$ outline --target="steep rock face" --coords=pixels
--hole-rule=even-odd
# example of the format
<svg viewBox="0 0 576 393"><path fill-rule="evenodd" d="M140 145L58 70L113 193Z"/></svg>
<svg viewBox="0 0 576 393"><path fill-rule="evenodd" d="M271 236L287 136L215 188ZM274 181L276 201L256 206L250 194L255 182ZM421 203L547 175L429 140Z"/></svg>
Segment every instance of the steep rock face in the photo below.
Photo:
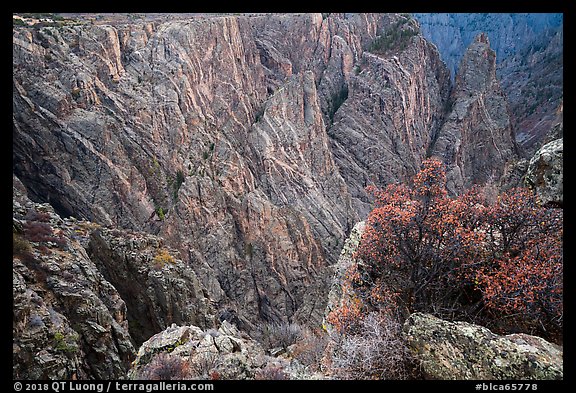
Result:
<svg viewBox="0 0 576 393"><path fill-rule="evenodd" d="M484 184L498 181L503 173L506 163L517 157L516 149L507 108L507 102L496 77L495 56L486 35L480 34L470 46L463 57L451 97L452 108L433 145L432 155L441 157L447 166L448 189L450 193L457 194L475 184Z"/></svg>
<svg viewBox="0 0 576 393"><path fill-rule="evenodd" d="M179 259L176 251L165 246L162 239L154 235L104 228L95 223L68 218L62 219L49 204L40 204L29 201L21 182L14 176L14 238L13 281L14 309L14 376L23 379L51 378L56 379L124 378L135 354L134 344L139 345L149 337L173 323L192 322L205 328L215 326L217 319L212 300L206 297L207 292L189 266Z"/></svg>
<svg viewBox="0 0 576 393"><path fill-rule="evenodd" d="M417 34L417 25L412 20L401 17L379 35L383 39L392 35L391 30L398 30L404 32L397 40L373 49L374 53L364 52L354 72L349 77L347 98L334 115L334 122L328 129L336 162L360 210L367 214L365 186L374 183L381 186L392 182L403 181L418 170L430 144L442 121L450 87L449 75L436 50L432 45Z"/></svg>
<svg viewBox="0 0 576 393"><path fill-rule="evenodd" d="M205 291L192 269L179 259L177 253L163 245L162 239L156 236L101 228L92 232L87 249L88 255L107 280L113 284L126 303L131 335L137 346L157 332L174 323L192 323L204 327L212 327L215 322L215 311L211 308L210 299L205 297Z"/></svg>
<svg viewBox="0 0 576 393"><path fill-rule="evenodd" d="M30 28L13 29L13 171L23 180L33 200L50 202L63 217L71 215L103 224L160 235L199 281L186 290L194 307L186 319L203 310L222 319L233 318L237 325L249 330L260 320L275 322L286 319L319 325L324 314L330 264L336 263L347 232L369 211L364 186L402 181L417 171L444 119L450 78L435 48L418 34L418 25L407 16L379 14L323 14L200 17L187 20ZM103 254L114 260L125 254L119 249L117 254L103 232ZM170 318L149 324L139 341L171 322ZM104 261L99 265L121 291L122 276L106 270ZM131 274L161 288L166 284L137 274ZM147 259L129 261L142 268L153 255L145 253ZM382 43L390 37L397 37L391 45ZM207 298L214 309L204 308Z"/></svg>
<svg viewBox="0 0 576 393"><path fill-rule="evenodd" d="M127 306L118 292L102 275L88 256L84 247L88 232L94 227L93 223L62 218L55 213L50 205L31 202L26 196L24 187L15 176L13 182L13 223L14 229L13 286L13 377L17 379L90 379L123 378L135 354L134 348L128 330Z"/></svg>
<svg viewBox="0 0 576 393"><path fill-rule="evenodd" d="M347 187L336 167L330 150L328 137L326 133L313 73L309 70L291 78L283 85L282 89L267 100L261 120L253 126L248 139L255 158L252 172L259 178L261 186L274 204L283 207L292 207L304 214L328 254L328 258L332 261L338 252L348 229L357 218L353 209Z"/></svg>
<svg viewBox="0 0 576 393"><path fill-rule="evenodd" d="M30 191L31 199L50 202L59 213L133 230L142 230L161 235L191 267L220 312L238 314L238 322L248 326L259 318L274 320L292 318L319 323L324 307L321 294L327 289L323 275L328 264L336 261L343 239L358 215L332 157L325 129L335 90L339 92L363 46L392 18L384 14L338 15L305 14L199 18L161 23L15 28L13 38L14 97L13 101L14 171Z"/></svg>
<svg viewBox="0 0 576 393"><path fill-rule="evenodd" d="M503 60L515 54L524 46L530 44L544 32L562 25L564 15L556 13L466 13L415 13L422 30L423 35L437 46L453 77L457 74L460 61L465 51L478 35L483 32L487 34L499 59Z"/></svg>
<svg viewBox="0 0 576 393"><path fill-rule="evenodd" d="M516 133L516 139L525 157L530 157L535 151L552 138L556 125L562 121L563 113L563 28L561 27L546 30L532 42L526 44L516 53L503 60L498 66L498 74L501 79L501 85L509 100L514 129Z"/></svg>
<svg viewBox="0 0 576 393"><path fill-rule="evenodd" d="M65 212L92 218L100 222L131 228L142 227L157 207L169 210L174 190L168 180L173 180L179 168L182 172L200 171L204 151L217 139L209 134L219 129L226 131L234 122L246 129L250 123L254 104L265 95L254 58L255 46L246 36L250 31L248 25L240 31L237 18L222 18L215 21L164 24L159 27L130 25L113 28L108 26L48 28L16 31L14 40L15 96L15 171L27 177L23 180L38 195L54 196ZM22 139L31 129L36 130L33 141ZM218 42L216 38L230 35L235 39ZM60 166L51 157L61 153ZM222 141L221 149L228 149L230 141ZM243 144L240 138L229 138L237 144ZM83 41L96 42L95 46L83 45ZM44 69L41 75L32 69ZM101 36L108 38L99 44ZM87 189L91 198L84 195ZM118 65L118 56L123 62Z"/></svg>
<svg viewBox="0 0 576 393"><path fill-rule="evenodd" d="M516 334L499 336L480 326L462 322L450 322L439 319L428 314L413 313L404 324L404 334L409 347L420 361L424 373L432 379L512 380L532 380L563 379L563 349L538 337L525 334Z"/></svg>
<svg viewBox="0 0 576 393"><path fill-rule="evenodd" d="M454 14L438 13L414 14L420 23L423 35L437 46L454 80L460 62L467 48L478 34L486 33L497 56L497 76L501 81L501 85L509 100L513 128L516 134L516 140L528 159L543 144L550 130L557 120L558 114L562 109L563 83L563 15L556 13L513 13L460 13Z"/></svg>
<svg viewBox="0 0 576 393"><path fill-rule="evenodd" d="M526 175L526 183L531 187L535 189L539 199L543 205L563 206L563 138L549 142L540 148L530 161Z"/></svg>

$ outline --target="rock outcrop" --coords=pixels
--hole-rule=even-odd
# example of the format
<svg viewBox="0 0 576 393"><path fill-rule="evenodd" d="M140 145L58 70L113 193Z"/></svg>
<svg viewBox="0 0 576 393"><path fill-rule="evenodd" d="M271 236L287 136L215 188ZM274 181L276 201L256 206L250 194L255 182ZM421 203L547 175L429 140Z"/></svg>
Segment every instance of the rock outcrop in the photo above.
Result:
<svg viewBox="0 0 576 393"><path fill-rule="evenodd" d="M189 373L185 378L204 379L214 378L221 379L254 379L257 370L264 367L268 359L265 352L259 344L246 337L242 338L239 331L232 325L225 320L219 329L203 330L196 326L179 326L173 325L153 336L140 347L138 354L128 375L132 379L140 379L151 373L150 364L159 354L168 354L172 357L178 357L185 362Z"/></svg>
<svg viewBox="0 0 576 393"><path fill-rule="evenodd" d="M59 214L85 219L104 225L159 235L191 268L219 313L237 315L237 322L248 330L258 321L294 320L319 325L324 311L328 266L336 261L347 233L368 209L363 189L369 171L388 173L379 180L397 179L414 171L425 151L446 93L442 65L432 47L418 35L411 23L401 28L411 30L411 42L396 64L390 52L383 58L366 54L367 70L354 80L354 65L378 35L398 28L405 17L383 14L271 14L254 16L217 16L163 21L29 27L15 27L13 37L14 173L22 180L33 200L51 203ZM369 157L362 157L365 145L360 135L351 143L344 139L349 127L359 130L368 123L374 132L387 133L397 126L401 128ZM366 111L362 96L371 100L371 106L383 105L377 124L370 120L358 122ZM392 81L382 99L368 98L388 83L378 75L384 69ZM338 112L348 127L325 131ZM390 172L379 153L397 149L390 157L395 164ZM355 168L347 172L348 160L353 159ZM402 141L412 141L407 151Z"/></svg>
<svg viewBox="0 0 576 393"><path fill-rule="evenodd" d="M559 207L563 207L563 137L546 144L539 149L530 161L525 178L527 185L535 189L539 200L544 205L549 205Z"/></svg>
<svg viewBox="0 0 576 393"><path fill-rule="evenodd" d="M89 232L97 226L93 223L61 218L50 205L31 202L26 196L24 186L14 177L13 184L13 224L14 228L13 289L13 378L18 379L95 379L124 378L134 356L135 351L129 332L126 304L114 286L106 280L88 256L84 247Z"/></svg>
<svg viewBox="0 0 576 393"><path fill-rule="evenodd" d="M554 380L563 379L563 352L562 348L541 338L524 334L514 334L503 336L494 334L484 327L463 322L448 322L427 314L413 313L404 324L404 335L411 350L420 362L423 371L429 379L460 380L468 379L485 380Z"/></svg>
<svg viewBox="0 0 576 393"><path fill-rule="evenodd" d="M108 351L113 360L94 370L82 365L86 356L79 354L67 369L80 377L120 376L133 352L125 339L137 345L173 323L205 329L225 319L248 333L261 323L294 322L319 326L324 316L332 269L352 228L371 208L364 187L406 181L435 147L451 167L454 193L470 185L497 179L513 155L509 120L505 115L505 102L494 75L494 56L483 38L474 44L462 67L450 108L450 76L435 47L422 37L414 18L396 14L314 14L205 16L124 21L115 16L113 25L86 22L13 27L13 170L34 202L49 203L63 222L72 224L61 236L76 236L77 222L92 229L82 231L77 252L103 284L93 289L95 308L99 298L116 322L98 319L106 345L89 341L97 354ZM29 267L15 256L15 275L30 276ZM14 292L29 293L19 277ZM35 260L49 258L32 245ZM51 290L32 289L52 301ZM107 288L115 301L111 303L99 292ZM16 319L19 338L24 319ZM110 328L122 331L109 339ZM61 313L73 321L77 316Z"/></svg>
<svg viewBox="0 0 576 393"><path fill-rule="evenodd" d="M130 334L137 346L156 333L175 323L179 324L190 323L206 328L214 326L216 322L216 313L212 306L211 300L205 296L206 292L193 270L179 258L177 252L165 246L163 240L157 236L111 229L99 228L92 232L87 248L88 256L107 280L115 287L127 306L127 318L130 323Z"/></svg>
<svg viewBox="0 0 576 393"><path fill-rule="evenodd" d="M348 238L345 242L338 262L331 267L334 271L330 287L326 309L324 315L323 326L330 335L333 331L333 327L326 317L334 310L341 306L345 301L342 288L346 274L353 265L358 263L358 260L352 257L357 250L361 239L365 229L365 222L361 221L354 226Z"/></svg>
<svg viewBox="0 0 576 393"><path fill-rule="evenodd" d="M487 34L497 55L501 61L513 56L539 39L542 33L563 25L563 15L559 13L415 13L414 17L418 20L424 36L437 46L453 77L456 75L460 61L466 49L481 32Z"/></svg>
<svg viewBox="0 0 576 393"><path fill-rule="evenodd" d="M418 27L413 19L399 16L391 24L382 29L359 59L347 84L347 98L333 115L333 121L328 130L336 163L349 188L359 210L367 215L367 198L364 188L370 184L382 185L406 180L418 171L432 141L442 123L450 90L449 73L440 59L437 49L418 34Z"/></svg>
<svg viewBox="0 0 576 393"><path fill-rule="evenodd" d="M282 354L277 357L268 355L260 344L241 332L225 319L217 329L201 329L195 325L183 326L173 325L153 336L141 346L128 374L128 379L213 379L232 380L275 379L319 379L321 375L307 372L301 363Z"/></svg>
<svg viewBox="0 0 576 393"><path fill-rule="evenodd" d="M501 85L508 98L513 128L515 132L517 142L524 157L528 158L544 144L554 138L556 124L562 121L563 113L563 25L557 28L547 30L532 42L528 43L517 53L506 58L498 67L497 73L501 81Z"/></svg>
<svg viewBox="0 0 576 393"><path fill-rule="evenodd" d="M92 222L60 217L49 204L41 204L30 201L21 182L14 176L13 222L14 232L13 284L14 308L13 334L14 338L14 377L24 379L48 378L53 379L89 379L124 378L138 346L149 337L174 323L194 323L205 328L214 327L218 319L211 300L191 268L178 258L177 252L165 246L163 239L153 235L105 228Z"/></svg>
<svg viewBox="0 0 576 393"><path fill-rule="evenodd" d="M441 157L447 166L447 188L451 194L456 195L475 184L496 183L503 174L506 163L517 158L517 150L508 113L507 102L496 77L496 63L495 55L485 34L480 34L469 47L463 57L451 96L451 111L436 138L431 151L433 155Z"/></svg>
<svg viewBox="0 0 576 393"><path fill-rule="evenodd" d="M446 63L453 80L457 74L459 64L466 49L478 34L486 33L497 56L496 72L510 105L510 114L517 141L524 155L528 158L545 143L551 127L557 122L558 113L562 111L563 83L563 15L559 13L459 13L454 14L438 13L413 14L418 19L423 35L437 46L442 58Z"/></svg>

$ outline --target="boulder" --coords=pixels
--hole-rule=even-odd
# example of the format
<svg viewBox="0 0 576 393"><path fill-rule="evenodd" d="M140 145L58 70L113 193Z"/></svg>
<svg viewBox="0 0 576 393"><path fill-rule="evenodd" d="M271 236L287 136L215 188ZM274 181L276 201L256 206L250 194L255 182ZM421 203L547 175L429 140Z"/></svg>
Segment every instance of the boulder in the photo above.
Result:
<svg viewBox="0 0 576 393"><path fill-rule="evenodd" d="M185 366L188 378L243 379L254 379L256 372L263 367L270 358L259 344L246 336L242 336L235 326L225 320L218 330L214 329L203 330L196 326L179 326L173 325L153 336L141 345L128 377L132 379L140 379L150 375L150 368L156 356L168 356L178 358Z"/></svg>
<svg viewBox="0 0 576 393"><path fill-rule="evenodd" d="M496 335L485 327L463 322L453 322L445 321L428 314L414 313L406 321L403 330L408 346L419 361L425 376L430 379L457 380L563 380L563 348L537 337L526 334Z"/></svg>
<svg viewBox="0 0 576 393"><path fill-rule="evenodd" d="M539 149L532 158L529 163L525 179L527 184L531 187L535 189L540 202L544 205L563 206L563 137L552 141L546 144Z"/></svg>

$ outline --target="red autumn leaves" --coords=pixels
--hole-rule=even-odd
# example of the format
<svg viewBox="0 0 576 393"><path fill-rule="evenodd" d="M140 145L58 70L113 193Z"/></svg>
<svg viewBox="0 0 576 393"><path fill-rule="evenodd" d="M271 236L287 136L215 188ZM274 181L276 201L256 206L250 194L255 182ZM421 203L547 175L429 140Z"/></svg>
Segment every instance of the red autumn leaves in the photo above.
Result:
<svg viewBox="0 0 576 393"><path fill-rule="evenodd" d="M533 191L521 188L509 190L499 195L496 201L489 203L481 188L474 187L464 194L454 198L448 196L445 188L446 176L441 161L430 159L423 162L422 170L414 176L411 185L389 185L381 190L374 187L367 188L374 198L374 208L368 218L365 232L356 255L362 262L351 285L357 302L342 320L358 315L360 310L390 308L390 301L386 306L378 299L395 299L396 312L405 314L416 311L432 312L441 316L469 320L498 327L504 326L497 321L506 319L506 329L515 329L548 335L560 332L562 327L563 266L563 221L562 210L539 207ZM511 328L510 320L517 326Z"/></svg>

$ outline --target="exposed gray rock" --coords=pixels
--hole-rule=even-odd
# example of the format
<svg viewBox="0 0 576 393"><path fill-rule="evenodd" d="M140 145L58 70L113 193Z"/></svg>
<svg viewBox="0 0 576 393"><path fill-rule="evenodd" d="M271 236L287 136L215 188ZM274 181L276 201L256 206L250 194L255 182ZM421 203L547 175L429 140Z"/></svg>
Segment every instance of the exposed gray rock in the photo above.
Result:
<svg viewBox="0 0 576 393"><path fill-rule="evenodd" d="M423 35L436 45L454 80L460 62L467 48L477 35L483 32L487 35L497 56L496 72L509 102L512 124L519 145L528 158L545 143L551 127L558 120L558 112L562 111L563 83L563 15L559 13L459 13L453 14L439 13L413 14L419 21Z"/></svg>
<svg viewBox="0 0 576 393"><path fill-rule="evenodd" d="M528 168L525 179L528 186L535 189L540 202L544 205L563 206L563 138L561 138L550 142L541 147L531 159Z"/></svg>
<svg viewBox="0 0 576 393"><path fill-rule="evenodd" d="M324 18L321 14L267 14L255 16L213 16L149 23L145 22L13 28L14 106L14 172L21 178L34 200L50 202L62 216L74 216L104 225L160 235L193 271L219 313L234 312L241 327L249 330L259 321L294 320L319 325L325 306L327 267L336 260L345 236L364 210L353 204L347 185L334 162L326 129L325 116L334 106L333 97L349 81L353 63L382 28L399 17L385 14L332 15ZM167 325L163 323L147 330L146 336Z"/></svg>
<svg viewBox="0 0 576 393"><path fill-rule="evenodd" d="M192 323L202 327L212 327L216 321L215 311L212 307L211 300L204 295L205 291L193 270L178 258L177 252L164 246L162 238L152 235L102 228L94 231L91 235L87 250L91 260L95 263L106 279L112 283L126 302L131 335L137 345L148 339L152 335L175 323L179 324Z"/></svg>
<svg viewBox="0 0 576 393"><path fill-rule="evenodd" d="M420 36L412 20L398 16L378 32L382 36L394 29L404 31L407 37L391 44L391 48L385 47L362 52L352 72L348 74L347 97L333 116L333 121L328 130L336 163L354 198L354 206L365 216L369 210L368 200L365 190L366 185L374 184L381 186L391 183L404 181L414 175L420 168L420 164L427 154L429 146L442 123L450 88L449 74L435 47ZM367 43L368 49L372 43Z"/></svg>
<svg viewBox="0 0 576 393"><path fill-rule="evenodd" d="M342 285L347 273L352 266L361 262L353 257L354 253L356 252L365 229L365 222L361 221L356 224L352 230L342 249L340 257L337 263L331 267L334 271L328 295L328 301L324 315L323 326L331 335L334 329L326 318L330 312L341 306L345 300L343 296Z"/></svg>
<svg viewBox="0 0 576 393"><path fill-rule="evenodd" d="M107 228L83 230L77 242L89 250L107 282L112 283L124 299L125 315L137 344L173 323L210 328L215 319L233 321L242 330L251 331L258 323L290 321L319 326L324 315L331 274L329 266L337 261L345 237L370 209L364 187L405 180L417 171L444 120L450 86L448 72L434 46L422 38L413 19L396 14L314 14L211 16L107 24L19 27L13 28L13 172L21 178L32 200L51 204L71 230L97 223ZM493 81L490 63L468 71L471 88L459 90L482 101L506 132L502 100L489 100ZM475 146L493 143L507 151L506 139L462 138L462 151L479 157L485 152ZM372 48L375 38L399 30L409 38L381 51ZM486 162L465 156L461 184L466 186ZM90 341L107 328L107 324L85 322ZM164 247L176 261L155 265L154 260ZM477 113L472 99L462 99L457 109ZM234 343L219 337L219 345L228 352ZM465 112L452 126L459 126L459 120L476 124ZM42 355L43 362L53 362L51 353ZM488 156L495 166L505 164Z"/></svg>
<svg viewBox="0 0 576 393"><path fill-rule="evenodd" d="M534 40L525 44L519 52L507 58L499 65L498 74L501 80L501 86L508 99L513 126L518 144L524 157L530 158L541 146L552 139L556 139L562 135L553 137L556 125L563 120L563 94L564 90L563 79L563 25L556 28L547 30Z"/></svg>
<svg viewBox="0 0 576 393"><path fill-rule="evenodd" d="M62 219L49 204L40 204L29 201L21 182L14 176L13 220L14 234L13 282L14 310L13 336L14 377L24 379L48 378L53 379L124 378L135 355L134 343L138 344L173 323L195 323L204 327L214 326L216 319L213 305L192 269L179 259L176 251L165 246L159 237L148 234L104 228L97 224L72 218ZM221 343L222 347L230 347L229 343Z"/></svg>
<svg viewBox="0 0 576 393"><path fill-rule="evenodd" d="M13 266L13 378L18 379L93 379L124 378L135 352L129 333L126 305L114 287L103 276L88 256L82 244L87 233L94 227L93 223L64 219L57 215L50 205L31 202L23 192L23 186L15 176L13 182L13 220L15 228ZM43 228L44 237L33 234Z"/></svg>
<svg viewBox="0 0 576 393"><path fill-rule="evenodd" d="M432 154L442 158L447 166L447 188L452 195L456 195L475 184L481 185L498 182L508 162L517 158L517 151L508 114L507 103L496 76L496 58L486 35L480 33L468 48L462 60L451 97L452 103L451 111L442 127L432 148Z"/></svg>
<svg viewBox="0 0 576 393"><path fill-rule="evenodd" d="M261 345L238 331L235 326L224 320L218 330L203 330L196 326L178 326L174 325L153 336L140 347L138 354L128 375L129 379L141 379L150 375L150 368L156 356L166 356L176 358L180 363L185 371L184 378L189 379L260 379L274 375L269 370L279 369L287 379L299 379L318 378L319 375L309 373L296 361L267 355Z"/></svg>
<svg viewBox="0 0 576 393"><path fill-rule="evenodd" d="M466 49L479 33L485 32L489 38L498 57L502 60L511 57L525 47L533 43L541 34L549 29L561 26L563 22L563 15L556 13L415 13L414 15L418 20L424 36L437 46L443 58L454 77L458 70L458 66Z"/></svg>
<svg viewBox="0 0 576 393"><path fill-rule="evenodd" d="M448 322L427 314L413 313L404 324L404 335L411 350L420 362L423 371L428 378L459 380L465 379L488 380L534 380L563 379L563 352L562 348L541 338L525 334L514 334L503 336L494 334L484 327L463 322Z"/></svg>

